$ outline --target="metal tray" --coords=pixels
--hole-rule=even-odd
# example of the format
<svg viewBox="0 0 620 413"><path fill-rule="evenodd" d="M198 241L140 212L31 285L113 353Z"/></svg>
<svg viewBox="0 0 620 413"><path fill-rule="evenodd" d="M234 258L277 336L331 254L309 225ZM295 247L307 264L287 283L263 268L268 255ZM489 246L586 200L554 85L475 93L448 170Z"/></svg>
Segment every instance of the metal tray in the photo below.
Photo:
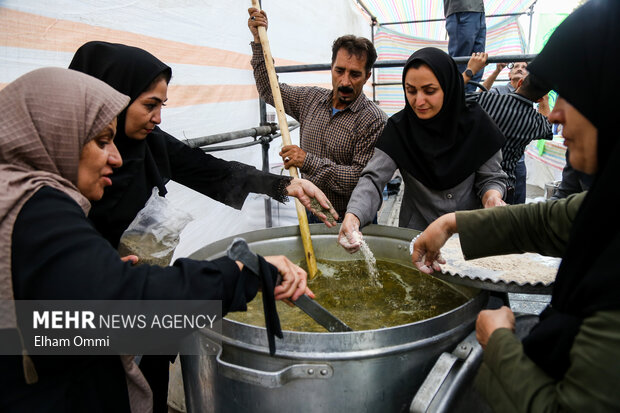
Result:
<svg viewBox="0 0 620 413"><path fill-rule="evenodd" d="M508 282L501 280L496 280L490 279L484 276L484 270L481 269L479 274L472 273L466 274L454 274L448 271L436 271L430 275L443 280L453 283L490 291L525 294L536 294L547 295L551 294L553 287L553 283L547 284L540 282L534 284L528 283L520 284L514 281Z"/></svg>
<svg viewBox="0 0 620 413"><path fill-rule="evenodd" d="M490 291L525 294L536 294L547 295L551 294L553 287L553 282L545 283L541 281L533 283L529 282L519 283L515 281L506 281L500 278L503 270L494 270L480 266L468 261L463 261L459 245L457 254L455 250L455 245L451 245L451 249L447 248L448 242L442 249L442 254L448 262L444 267L450 268L450 270L443 269L430 274L435 277L448 282ZM529 253L519 255L509 256L514 260L516 256L523 263L519 264L524 267L531 266L536 263L546 262L546 267L550 268L554 268L554 264L559 266L559 259ZM412 253L415 237L410 244L410 253ZM447 249L450 255L444 255ZM454 235L453 238L458 239L458 235ZM450 262L453 257L454 261Z"/></svg>

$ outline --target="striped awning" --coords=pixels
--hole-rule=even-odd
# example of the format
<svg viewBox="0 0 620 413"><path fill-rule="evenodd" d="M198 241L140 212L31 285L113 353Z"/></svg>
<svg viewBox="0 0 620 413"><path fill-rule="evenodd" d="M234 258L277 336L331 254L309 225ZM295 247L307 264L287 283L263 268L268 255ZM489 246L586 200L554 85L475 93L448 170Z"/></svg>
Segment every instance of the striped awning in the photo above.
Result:
<svg viewBox="0 0 620 413"><path fill-rule="evenodd" d="M444 19L443 0L406 0L358 0L376 18L379 25L383 25L396 22L417 21L440 19ZM390 25L385 26L403 34L427 39L446 40L445 25L443 21ZM484 0L486 16L502 14L521 13L526 12L535 0ZM505 17L490 18L486 21L488 26L494 25Z"/></svg>
<svg viewBox="0 0 620 413"><path fill-rule="evenodd" d="M443 19L443 1L415 1L402 2L391 0L364 0L364 4L377 18L378 26L375 32L374 39L379 61L386 60L405 60L416 50L423 47L432 46L447 51L447 38L444 21L399 25L386 25L381 23L400 21ZM527 49L523 31L518 22L518 16L506 16L499 18L487 18L487 28L486 51L491 55L522 54ZM375 80L378 85L375 90L375 97L386 114L391 115L402 109L404 102L403 88L400 84L402 76L402 68L382 68L375 70ZM495 0L484 2L488 15L518 13L528 9L533 0L520 0L508 1ZM494 70L495 65L488 65L484 77ZM398 85L381 86L384 83L398 83ZM500 76L507 77L507 69Z"/></svg>

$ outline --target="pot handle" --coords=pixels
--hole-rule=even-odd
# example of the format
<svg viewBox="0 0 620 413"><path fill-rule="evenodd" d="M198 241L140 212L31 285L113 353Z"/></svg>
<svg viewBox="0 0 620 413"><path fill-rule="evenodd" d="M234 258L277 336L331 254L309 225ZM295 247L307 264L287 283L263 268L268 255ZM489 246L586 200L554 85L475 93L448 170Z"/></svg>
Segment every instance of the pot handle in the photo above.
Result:
<svg viewBox="0 0 620 413"><path fill-rule="evenodd" d="M415 395L410 406L409 413L425 413L429 412L446 413L451 411L451 403L457 396L462 387L470 383L482 360L482 349L475 338L475 330L458 344L452 353L443 352Z"/></svg>
<svg viewBox="0 0 620 413"><path fill-rule="evenodd" d="M269 388L276 388L284 385L291 381L299 379L330 379L333 375L333 369L331 365L325 363L317 364L294 364L277 371L266 371L249 368L222 360L222 347L214 343L210 343L218 347L218 351L216 357L218 373L230 379Z"/></svg>
<svg viewBox="0 0 620 413"><path fill-rule="evenodd" d="M473 382L483 357L483 351L476 338L475 329L462 341L456 347L452 353L443 352L416 393L410 406L409 413L447 413L457 411L491 412L492 410L483 398L473 387ZM536 315L516 313L515 334L521 340L527 335L538 319ZM467 406L466 410L463 406Z"/></svg>

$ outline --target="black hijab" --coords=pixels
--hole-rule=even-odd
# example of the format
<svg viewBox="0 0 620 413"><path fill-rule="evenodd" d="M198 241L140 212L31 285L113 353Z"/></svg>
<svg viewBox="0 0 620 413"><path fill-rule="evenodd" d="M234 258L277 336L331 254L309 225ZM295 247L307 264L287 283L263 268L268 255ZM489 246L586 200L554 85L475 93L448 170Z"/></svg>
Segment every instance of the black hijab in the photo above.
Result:
<svg viewBox="0 0 620 413"><path fill-rule="evenodd" d="M524 349L527 355L552 377L558 379L564 376L570 364L569 352L583 320L597 311L620 308L620 221L618 217L619 196L617 186L620 181L620 151L615 110L617 95L615 88L603 85L601 81L614 81L620 61L620 27L616 24L620 16L620 1L591 0L574 12L557 28L540 54L528 67L531 74L544 82L592 122L598 131L597 156L598 169L592 185L575 219L569 242L556 278L550 307L541 314L540 322L524 341Z"/></svg>
<svg viewBox="0 0 620 413"><path fill-rule="evenodd" d="M143 208L150 195L153 187L157 187L161 196L166 194L165 184L170 174L162 174L162 170L168 163L165 146L164 132L157 127L143 140L130 139L125 133L125 121L127 108L119 116L115 141L123 160L123 166L115 170L112 176L113 185L106 188L102 200L94 202L89 217L99 232L116 248L121 235L134 218L139 210ZM124 45L97 41L91 41L80 47L76 52L68 68L88 74L105 82L120 92L130 97L130 105L143 93L160 74L164 73L168 82L171 77L171 68L143 49Z"/></svg>
<svg viewBox="0 0 620 413"><path fill-rule="evenodd" d="M415 64L425 63L433 71L444 93L443 106L437 115L430 119L419 119L405 97L405 108L391 117L376 146L390 156L397 164L400 169L406 170L427 187L437 190L449 189L459 184L475 171L503 146L506 139L492 120L477 103L466 103L464 93L464 83L455 63L449 55L437 48L427 47L419 50L411 55L403 69L402 82L405 90L405 78L408 70Z"/></svg>

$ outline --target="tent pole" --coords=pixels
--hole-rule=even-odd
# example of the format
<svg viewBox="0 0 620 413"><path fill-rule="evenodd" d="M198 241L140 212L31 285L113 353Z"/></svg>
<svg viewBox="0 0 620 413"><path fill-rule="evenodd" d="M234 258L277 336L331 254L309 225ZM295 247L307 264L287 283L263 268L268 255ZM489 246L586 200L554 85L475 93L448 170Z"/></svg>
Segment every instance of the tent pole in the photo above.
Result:
<svg viewBox="0 0 620 413"><path fill-rule="evenodd" d="M370 17L371 19L375 21L377 20L376 16L373 15L368 8L363 2L362 0L357 0L357 2L364 10Z"/></svg>
<svg viewBox="0 0 620 413"><path fill-rule="evenodd" d="M374 33L377 22L376 18L372 15L371 28L371 42L374 48ZM373 102L377 103L376 102L376 96L375 75L375 70L372 70L372 94Z"/></svg>
<svg viewBox="0 0 620 413"><path fill-rule="evenodd" d="M368 14L371 19L371 42L374 47L374 35L375 27L377 24L377 17L372 14L368 8L363 2L362 0L357 0L357 2L364 11ZM376 104L376 97L375 76L375 72L373 69L372 74L372 99Z"/></svg>
<svg viewBox="0 0 620 413"><path fill-rule="evenodd" d="M272 220L271 199L267 197L264 201L265 223L265 228L272 228ZM262 149L262 170L265 172L269 172L269 155L268 157L269 143L264 141L261 145ZM260 124L262 127L269 124L267 120L266 102L261 98L259 98ZM259 6L261 5L261 1L259 0Z"/></svg>
<svg viewBox="0 0 620 413"><path fill-rule="evenodd" d="M530 53L531 51L531 37L532 33L533 13L534 5L536 4L537 0L535 0L531 5L529 8L529 12L528 12L530 20L529 25L528 35L528 39L527 52Z"/></svg>

